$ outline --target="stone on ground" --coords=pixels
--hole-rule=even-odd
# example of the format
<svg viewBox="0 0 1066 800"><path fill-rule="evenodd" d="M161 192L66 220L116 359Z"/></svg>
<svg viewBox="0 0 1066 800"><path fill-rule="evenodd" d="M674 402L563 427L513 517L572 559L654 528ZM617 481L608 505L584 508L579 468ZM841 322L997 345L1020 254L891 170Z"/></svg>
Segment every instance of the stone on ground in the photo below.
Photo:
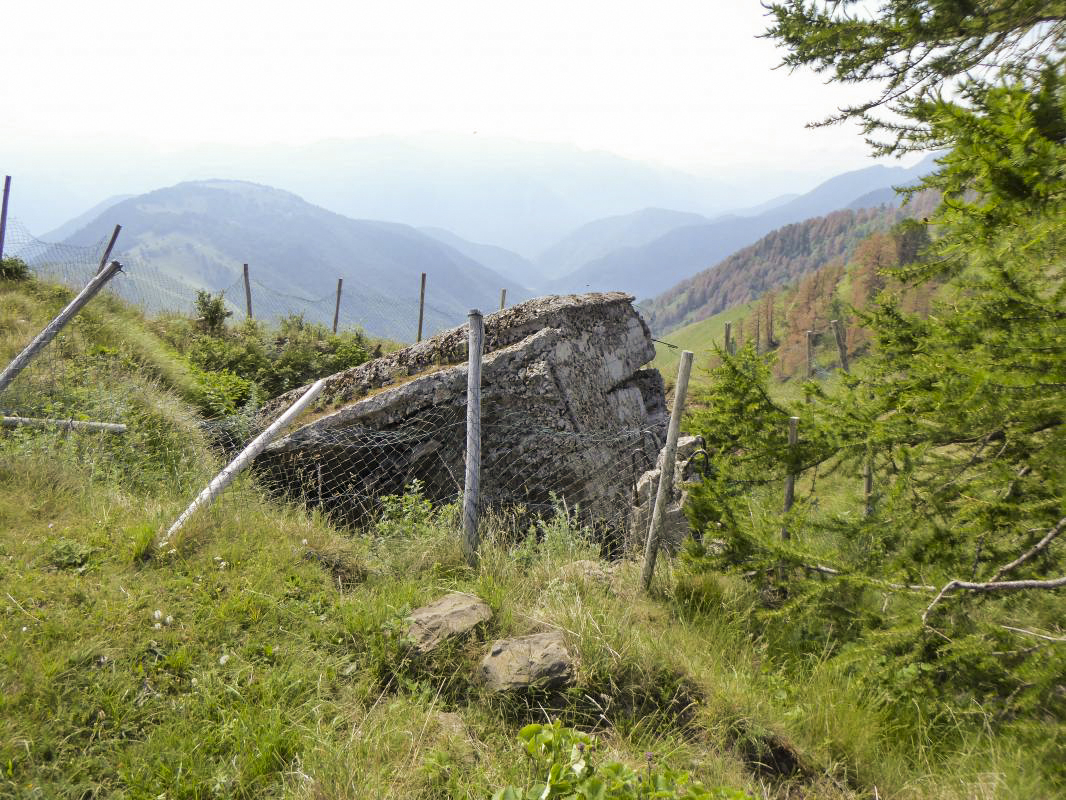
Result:
<svg viewBox="0 0 1066 800"><path fill-rule="evenodd" d="M461 593L452 593L428 605L414 611L408 618L408 637L417 651L424 654L432 651L447 639L466 634L479 624L488 621L493 616L489 606L476 597Z"/></svg>
<svg viewBox="0 0 1066 800"><path fill-rule="evenodd" d="M562 633L557 630L533 635L496 641L483 659L480 670L481 677L490 690L500 692L533 688L557 688L570 684L574 677L574 664L564 644Z"/></svg>

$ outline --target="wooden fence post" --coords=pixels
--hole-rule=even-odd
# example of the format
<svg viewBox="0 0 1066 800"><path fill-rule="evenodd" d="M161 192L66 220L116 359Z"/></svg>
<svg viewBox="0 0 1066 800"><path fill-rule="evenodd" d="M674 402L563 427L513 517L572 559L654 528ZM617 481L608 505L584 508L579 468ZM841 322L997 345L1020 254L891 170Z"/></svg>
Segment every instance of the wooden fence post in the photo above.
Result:
<svg viewBox="0 0 1066 800"><path fill-rule="evenodd" d="M418 326L417 331L416 343L421 341L423 330L424 305L427 273L423 272L421 274L421 281L419 301Z"/></svg>
<svg viewBox="0 0 1066 800"><path fill-rule="evenodd" d="M813 358L814 349L813 345L814 331L808 330L805 335L806 343L806 364L807 372L806 376L808 380L812 379L814 375L814 356Z"/></svg>
<svg viewBox="0 0 1066 800"><path fill-rule="evenodd" d="M849 363L846 346L845 335L843 329L838 320L831 320L831 325L834 335L836 341L841 368L847 373L850 373Z"/></svg>
<svg viewBox="0 0 1066 800"><path fill-rule="evenodd" d="M317 397L324 387L326 379L319 379L289 408L258 436L211 481L172 525L159 543L160 548L166 547L173 536L200 507L210 505L277 435Z"/></svg>
<svg viewBox="0 0 1066 800"><path fill-rule="evenodd" d="M732 325L731 322L726 322L724 328L724 335L725 349L726 353L732 355L733 351L732 345L731 332Z"/></svg>
<svg viewBox="0 0 1066 800"><path fill-rule="evenodd" d="M794 502L794 494L796 474L792 472L790 467L790 472L786 477L784 499L784 512L787 514L793 506ZM794 457L795 453L795 449L798 443L798 429L799 417L789 417L788 442L789 453L790 457ZM790 533L786 525L783 525L781 533L782 539L786 541L790 539Z"/></svg>
<svg viewBox="0 0 1066 800"><path fill-rule="evenodd" d="M479 533L479 492L481 433L481 366L484 334L483 319L480 310L472 309L469 313L468 352L467 422L467 440L465 460L465 475L463 509L463 538L462 547L465 559L472 568L478 565Z"/></svg>
<svg viewBox="0 0 1066 800"><path fill-rule="evenodd" d="M96 274L102 272L109 260L118 237L121 230L121 224L116 224L99 264Z"/></svg>
<svg viewBox="0 0 1066 800"><path fill-rule="evenodd" d="M243 277L246 299L246 314L248 319L253 319L251 292L250 286L249 267L246 262L243 266Z"/></svg>
<svg viewBox="0 0 1066 800"><path fill-rule="evenodd" d="M673 483L676 464L676 451L682 413L684 405L693 357L692 351L682 351L674 397L674 403L670 418L666 443L663 453L663 460L655 502L647 535L642 576L642 581L645 591L650 590L659 544L663 517L673 489Z"/></svg>
<svg viewBox="0 0 1066 800"><path fill-rule="evenodd" d="M500 311L504 310L506 306L506 299L507 289L502 287L500 298Z"/></svg>
<svg viewBox="0 0 1066 800"><path fill-rule="evenodd" d="M0 205L0 260L2 260L4 255L4 248L6 233L7 220L11 180L11 176L5 176L2 197L2 205Z"/></svg>
<svg viewBox="0 0 1066 800"><path fill-rule="evenodd" d="M105 285L115 275L122 269L118 261L113 261L103 272L93 277L81 291L0 374L0 392L2 392L13 382L15 378L36 356Z"/></svg>
<svg viewBox="0 0 1066 800"><path fill-rule="evenodd" d="M338 278L336 294L335 313L334 313L332 329L333 334L336 334L338 329L339 312L342 294L343 278Z"/></svg>
<svg viewBox="0 0 1066 800"><path fill-rule="evenodd" d="M761 331L760 318L758 314L756 314L754 322L754 344L756 356L761 353Z"/></svg>

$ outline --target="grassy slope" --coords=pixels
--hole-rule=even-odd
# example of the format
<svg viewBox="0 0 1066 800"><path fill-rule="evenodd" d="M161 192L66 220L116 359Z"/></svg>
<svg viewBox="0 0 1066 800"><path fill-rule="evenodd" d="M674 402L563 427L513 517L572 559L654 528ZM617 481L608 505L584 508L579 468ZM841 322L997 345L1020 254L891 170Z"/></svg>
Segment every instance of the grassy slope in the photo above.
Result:
<svg viewBox="0 0 1066 800"><path fill-rule="evenodd" d="M145 330L135 314L99 306L97 324L81 330L69 356L107 341L113 352L109 380L132 386L138 403L125 416L132 429L123 441L0 433L0 797L487 797L496 787L528 778L515 736L522 724L556 713L599 734L606 753L635 765L650 758L692 771L707 783L742 786L758 797L869 797L875 784L883 797L1041 796L1040 786L1028 786L1026 756L996 743L966 740L946 753L922 737L904 742L873 703L816 663L785 674L743 623L753 599L741 583L714 577L714 605L697 614L681 600L684 577L662 562L653 598L639 593L636 564L622 563L609 587L561 575L561 565L594 552L565 522L545 526L540 539L516 543L503 524L492 525L478 573L462 565L454 508L434 513L408 498L368 536L348 535L298 508L274 505L247 479L186 528L171 552L154 553L150 544L219 465L198 434L192 412L167 388L183 382L182 364ZM578 688L561 695L506 700L488 696L472 678L482 653L495 637L559 627L578 660ZM495 618L474 636L419 664L407 659L399 637L407 610L455 589L478 594L492 606ZM0 283L0 356L8 356L56 304L56 297ZM801 770L787 781L755 764L793 753Z"/></svg>
<svg viewBox="0 0 1066 800"><path fill-rule="evenodd" d="M656 355L651 365L660 370L669 386L675 384L681 350L691 350L694 354L693 382L699 382L699 367L707 362L713 355L715 345L721 346L724 341L724 324L731 321L735 330L737 320L749 318L758 301L728 309L706 319L687 325L664 334L656 345ZM746 334L751 335L750 329Z"/></svg>

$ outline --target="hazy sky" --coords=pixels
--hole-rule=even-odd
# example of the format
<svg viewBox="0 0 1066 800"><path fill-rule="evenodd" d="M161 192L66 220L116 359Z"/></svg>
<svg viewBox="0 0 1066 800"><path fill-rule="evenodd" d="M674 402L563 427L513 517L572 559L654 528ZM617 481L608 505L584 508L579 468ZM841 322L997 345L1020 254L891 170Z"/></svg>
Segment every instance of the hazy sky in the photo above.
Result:
<svg viewBox="0 0 1066 800"><path fill-rule="evenodd" d="M767 23L758 0L562 0L399 0L291 1L182 0L178 2L11 0L4 2L0 145L37 152L128 142L163 150L208 142L243 144L302 144L326 138L425 132L473 133L569 143L701 172L740 172L753 167L792 176L805 189L808 179L866 165L866 149L854 126L805 131L803 124L870 90L826 86L818 76L771 70L780 58L771 42L757 38Z"/></svg>

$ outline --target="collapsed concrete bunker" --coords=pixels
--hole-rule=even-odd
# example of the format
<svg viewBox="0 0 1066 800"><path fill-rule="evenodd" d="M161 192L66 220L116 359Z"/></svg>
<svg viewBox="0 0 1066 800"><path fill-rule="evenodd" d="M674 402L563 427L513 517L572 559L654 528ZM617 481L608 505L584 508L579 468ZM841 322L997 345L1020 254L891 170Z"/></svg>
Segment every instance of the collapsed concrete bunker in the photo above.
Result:
<svg viewBox="0 0 1066 800"><path fill-rule="evenodd" d="M655 353L650 331L632 305L633 298L621 292L543 297L492 314L485 318L485 343L482 369L481 506L484 511L503 509L541 513L561 504L588 524L624 531L641 474L653 468L665 437L667 418L663 382L658 370L645 368ZM277 492L322 508L339 521L358 526L378 511L383 495L400 495L417 480L426 498L436 503L450 502L462 493L466 434L467 326L463 326L330 377L307 422L266 449L255 461L256 470ZM303 391L296 390L276 399L261 412L264 419L275 416Z"/></svg>

